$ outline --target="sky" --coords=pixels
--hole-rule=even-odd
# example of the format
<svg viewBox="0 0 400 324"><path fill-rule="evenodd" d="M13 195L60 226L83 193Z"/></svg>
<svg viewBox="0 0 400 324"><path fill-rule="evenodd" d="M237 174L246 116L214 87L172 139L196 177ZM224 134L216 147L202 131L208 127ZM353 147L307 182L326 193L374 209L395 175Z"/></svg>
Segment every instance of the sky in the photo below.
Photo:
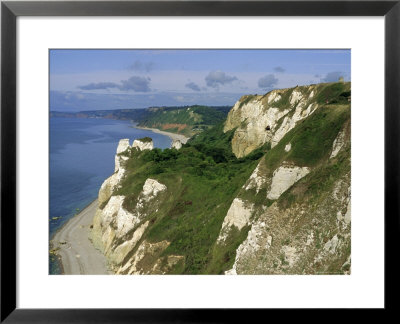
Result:
<svg viewBox="0 0 400 324"><path fill-rule="evenodd" d="M320 49L308 50L190 50L109 50L50 50L50 110L74 112L85 110L143 108L162 106L209 105L214 106L233 105L244 94L264 94L274 89L285 88L316 83L337 81L341 76L348 82L351 78L351 50Z"/></svg>

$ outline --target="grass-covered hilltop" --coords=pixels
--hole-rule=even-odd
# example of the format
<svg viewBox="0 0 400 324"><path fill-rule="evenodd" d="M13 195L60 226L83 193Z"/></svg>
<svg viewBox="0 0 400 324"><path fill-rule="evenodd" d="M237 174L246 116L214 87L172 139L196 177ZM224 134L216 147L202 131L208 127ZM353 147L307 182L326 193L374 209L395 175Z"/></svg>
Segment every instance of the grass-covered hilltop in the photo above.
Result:
<svg viewBox="0 0 400 324"><path fill-rule="evenodd" d="M131 147L129 140L121 140L115 159L115 173L104 182L99 192L99 206L93 221L90 237L96 247L104 253L112 270L118 274L350 274L351 255L350 242L351 223L350 212L350 151L351 83L338 82L312 85L272 91L264 95L243 96L220 122L212 127L220 112L214 109L215 115L198 113L202 108L188 107L169 115L168 109L156 109L153 114L142 120L143 124L150 127L168 124L205 126L179 149L154 149L150 139L135 140ZM168 131L183 132L179 127L170 127Z"/></svg>
<svg viewBox="0 0 400 324"><path fill-rule="evenodd" d="M211 128L225 119L231 107L215 107L194 105L196 106L174 107L169 107L149 108L147 114L140 119L139 126L154 128L170 132L182 134L190 137L198 133Z"/></svg>

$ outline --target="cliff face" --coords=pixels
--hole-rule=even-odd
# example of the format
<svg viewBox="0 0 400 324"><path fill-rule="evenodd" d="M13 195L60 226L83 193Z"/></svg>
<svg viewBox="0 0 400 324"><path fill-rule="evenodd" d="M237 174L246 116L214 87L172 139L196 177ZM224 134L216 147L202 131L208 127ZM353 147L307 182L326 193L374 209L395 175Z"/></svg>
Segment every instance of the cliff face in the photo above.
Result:
<svg viewBox="0 0 400 324"><path fill-rule="evenodd" d="M128 140L120 140L115 161L115 173L104 182L99 192L99 207L94 219L91 240L107 257L114 272L120 274L206 273L215 274L346 274L350 272L351 256L350 242L351 220L351 162L350 83L333 83L273 91L263 96L243 97L232 109L224 125L204 132L183 145L178 145L166 150L153 149L149 139L139 141L131 147Z"/></svg>
<svg viewBox="0 0 400 324"><path fill-rule="evenodd" d="M236 129L232 141L232 151L238 157L242 157L248 154L265 143L270 143L272 148L292 129L302 120L308 117L320 106L329 102L335 95L335 89L326 90L326 85L312 85L286 89L274 90L264 95L253 95L244 96L237 102L229 113L224 128L225 132ZM342 83L339 91L345 91L350 85Z"/></svg>
<svg viewBox="0 0 400 324"><path fill-rule="evenodd" d="M115 157L115 165L114 174L104 181L100 189L98 197L99 205L101 205L110 198L113 193L118 187L126 171L124 167L124 163L129 159L124 153L131 149L131 146L129 144L129 139L121 139L117 148L117 153ZM133 143L132 148L137 148L139 150L149 150L153 149L153 141L149 138L145 138L145 140L135 140Z"/></svg>
<svg viewBox="0 0 400 324"><path fill-rule="evenodd" d="M233 267L224 274L334 274L350 272L351 195L350 150L350 124L345 122L343 129L339 132L331 149L330 156L326 162L310 168L306 167L289 166L285 161L279 163L280 166L274 169L269 166L268 155L261 160L254 174L245 184L235 200L241 199L245 204L253 206L251 216L244 219L240 225L228 222L230 215L225 218L218 241L222 246L231 233L243 226L251 226L246 238L237 248ZM339 151L336 144L338 138L345 138ZM284 146L280 144L280 149L284 151ZM331 152L336 152L336 156L332 156ZM235 207L234 202L230 208ZM323 178L329 176L329 180Z"/></svg>
<svg viewBox="0 0 400 324"><path fill-rule="evenodd" d="M224 246L229 237L245 226L250 227L245 240L237 247L233 266L224 274L317 274L350 273L351 182L350 153L351 149L350 136L350 105L327 105L316 110L313 116L287 134L275 147L262 158L256 168L231 205L240 215L245 215L244 210L240 211L235 201L241 200L242 205L251 206L251 216L241 217L241 222L232 222L230 213L225 217L218 240L219 245Z"/></svg>
<svg viewBox="0 0 400 324"><path fill-rule="evenodd" d="M147 179L144 184L134 207L128 211L124 206L126 202L126 196L114 194L121 186L121 181L126 173L125 165L128 159L128 155L135 151L153 150L153 142L148 138L139 140L135 140L131 148L128 138L120 140L115 158L115 171L113 175L104 181L99 191L98 199L99 203L99 207L93 220L93 226L90 237L94 245L105 254L113 270L117 273L145 273L150 271L150 269L142 268L137 264L143 256L149 253L154 254L155 249L160 251L168 245L168 242L163 242L155 248L151 243L143 242L139 247L140 255L136 254L130 258L129 257L132 251L140 241L150 222L145 220L148 215L157 210L159 203L158 199L162 199L162 193L168 188L154 179ZM159 267L160 274L162 271L163 267ZM174 263L170 259L168 263ZM152 269L153 273L157 269Z"/></svg>

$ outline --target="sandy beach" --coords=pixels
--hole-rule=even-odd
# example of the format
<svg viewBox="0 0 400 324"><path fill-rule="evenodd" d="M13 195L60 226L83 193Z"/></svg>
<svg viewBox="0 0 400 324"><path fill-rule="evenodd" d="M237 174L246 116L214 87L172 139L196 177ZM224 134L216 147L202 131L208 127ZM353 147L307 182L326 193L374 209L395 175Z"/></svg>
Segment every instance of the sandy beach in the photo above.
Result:
<svg viewBox="0 0 400 324"><path fill-rule="evenodd" d="M54 236L51 242L54 249L60 248L57 253L61 258L65 275L74 274L85 274L92 275L97 274L101 275L112 274L108 271L106 259L103 254L93 246L88 237L90 226L92 223L93 217L97 208L97 200L95 200L78 214L69 220Z"/></svg>
<svg viewBox="0 0 400 324"><path fill-rule="evenodd" d="M173 140L178 140L182 143L185 144L189 139L189 138L181 134L179 134L163 131L160 130L155 128L151 128L136 126L134 126L135 128L145 130L149 130L154 132L155 133L161 134L169 137Z"/></svg>

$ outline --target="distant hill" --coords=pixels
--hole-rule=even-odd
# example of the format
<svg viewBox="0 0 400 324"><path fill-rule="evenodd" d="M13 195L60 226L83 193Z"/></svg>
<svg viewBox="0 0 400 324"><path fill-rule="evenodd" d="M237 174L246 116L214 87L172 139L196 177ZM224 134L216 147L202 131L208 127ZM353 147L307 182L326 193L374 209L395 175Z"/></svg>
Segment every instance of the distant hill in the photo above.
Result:
<svg viewBox="0 0 400 324"><path fill-rule="evenodd" d="M231 108L230 106L203 106L195 105L193 106L171 107L153 107L142 109L128 109L106 110L82 111L74 113L68 112L62 112L50 111L50 117L88 118L103 118L123 120L131 120L138 123L138 126L154 128L171 132L184 134L190 137L195 134L199 133L225 120L228 113Z"/></svg>
<svg viewBox="0 0 400 324"><path fill-rule="evenodd" d="M147 113L147 109L141 109L128 109L106 110L82 111L74 113L70 112L66 112L50 111L50 117L58 117L79 118L103 118L123 120L129 120L138 121L145 117Z"/></svg>
<svg viewBox="0 0 400 324"><path fill-rule="evenodd" d="M225 120L228 113L231 108L230 106L215 107L194 105L196 106L176 107L171 107L149 108L148 113L143 116L139 122L139 126L155 128L176 133L181 133L190 136L208 129L217 124Z"/></svg>

